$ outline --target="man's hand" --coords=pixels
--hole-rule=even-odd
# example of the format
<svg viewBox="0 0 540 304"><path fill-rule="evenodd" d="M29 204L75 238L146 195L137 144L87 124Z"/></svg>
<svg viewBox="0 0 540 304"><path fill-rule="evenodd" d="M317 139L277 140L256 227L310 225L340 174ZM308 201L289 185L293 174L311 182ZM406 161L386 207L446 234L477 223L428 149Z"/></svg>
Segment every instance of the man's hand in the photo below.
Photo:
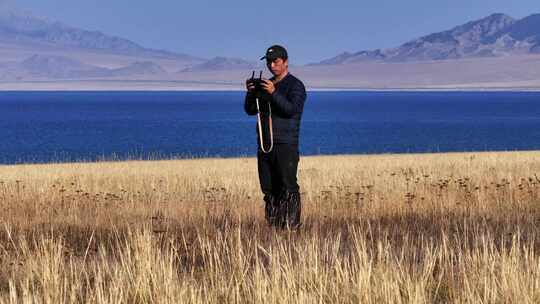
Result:
<svg viewBox="0 0 540 304"><path fill-rule="evenodd" d="M276 90L273 82L269 80L263 79L262 81L262 85L263 89L269 93L269 94L273 94L275 91Z"/></svg>
<svg viewBox="0 0 540 304"><path fill-rule="evenodd" d="M246 82L246 88L248 92L253 92L254 88L255 88L253 82L252 83L251 79L247 79Z"/></svg>

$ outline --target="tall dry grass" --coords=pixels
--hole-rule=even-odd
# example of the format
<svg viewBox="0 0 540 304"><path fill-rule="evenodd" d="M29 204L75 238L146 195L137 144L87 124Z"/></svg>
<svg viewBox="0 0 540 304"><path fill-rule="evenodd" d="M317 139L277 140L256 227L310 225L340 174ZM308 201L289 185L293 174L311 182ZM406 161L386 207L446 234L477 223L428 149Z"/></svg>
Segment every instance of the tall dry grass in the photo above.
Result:
<svg viewBox="0 0 540 304"><path fill-rule="evenodd" d="M264 223L262 200L258 185L255 159L221 159L0 166L0 303L364 303L540 303L540 243L538 239L540 219L540 152L302 157L299 174L303 203L303 227L298 231L273 230Z"/></svg>

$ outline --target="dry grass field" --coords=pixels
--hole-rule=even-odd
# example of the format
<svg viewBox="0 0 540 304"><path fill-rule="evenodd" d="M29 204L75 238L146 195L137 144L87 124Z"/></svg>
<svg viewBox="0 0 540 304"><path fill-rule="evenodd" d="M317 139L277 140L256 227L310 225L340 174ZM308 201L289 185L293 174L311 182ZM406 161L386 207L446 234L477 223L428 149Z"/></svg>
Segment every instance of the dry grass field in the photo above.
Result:
<svg viewBox="0 0 540 304"><path fill-rule="evenodd" d="M301 157L299 174L303 203L303 227L297 231L280 231L268 227L264 221L262 198L259 190L255 158L207 159L0 166L0 303L540 303L540 152L510 152L506 153L477 153Z"/></svg>

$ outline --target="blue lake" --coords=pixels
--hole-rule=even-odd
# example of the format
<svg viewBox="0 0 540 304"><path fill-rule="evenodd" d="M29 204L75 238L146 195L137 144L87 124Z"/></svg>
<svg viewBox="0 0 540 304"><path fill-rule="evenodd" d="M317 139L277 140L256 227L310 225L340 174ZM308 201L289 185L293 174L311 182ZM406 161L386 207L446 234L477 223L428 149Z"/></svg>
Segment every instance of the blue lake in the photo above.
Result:
<svg viewBox="0 0 540 304"><path fill-rule="evenodd" d="M246 115L243 110L244 92L0 92L0 163L86 161L105 159L157 159L161 158L254 156L256 149L255 117ZM402 153L420 152L540 150L540 93L528 92L308 92L301 128L300 147L301 155L330 154Z"/></svg>

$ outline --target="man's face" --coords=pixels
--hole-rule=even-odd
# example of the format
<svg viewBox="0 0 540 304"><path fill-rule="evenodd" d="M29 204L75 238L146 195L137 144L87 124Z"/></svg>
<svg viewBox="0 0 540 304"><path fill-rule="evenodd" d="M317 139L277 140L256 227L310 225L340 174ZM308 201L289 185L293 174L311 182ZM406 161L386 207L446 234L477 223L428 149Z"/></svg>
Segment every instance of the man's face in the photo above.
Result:
<svg viewBox="0 0 540 304"><path fill-rule="evenodd" d="M268 59L267 62L267 67L271 72L274 76L279 76L288 71L288 64L287 60L283 60L282 58L277 58L272 60Z"/></svg>

